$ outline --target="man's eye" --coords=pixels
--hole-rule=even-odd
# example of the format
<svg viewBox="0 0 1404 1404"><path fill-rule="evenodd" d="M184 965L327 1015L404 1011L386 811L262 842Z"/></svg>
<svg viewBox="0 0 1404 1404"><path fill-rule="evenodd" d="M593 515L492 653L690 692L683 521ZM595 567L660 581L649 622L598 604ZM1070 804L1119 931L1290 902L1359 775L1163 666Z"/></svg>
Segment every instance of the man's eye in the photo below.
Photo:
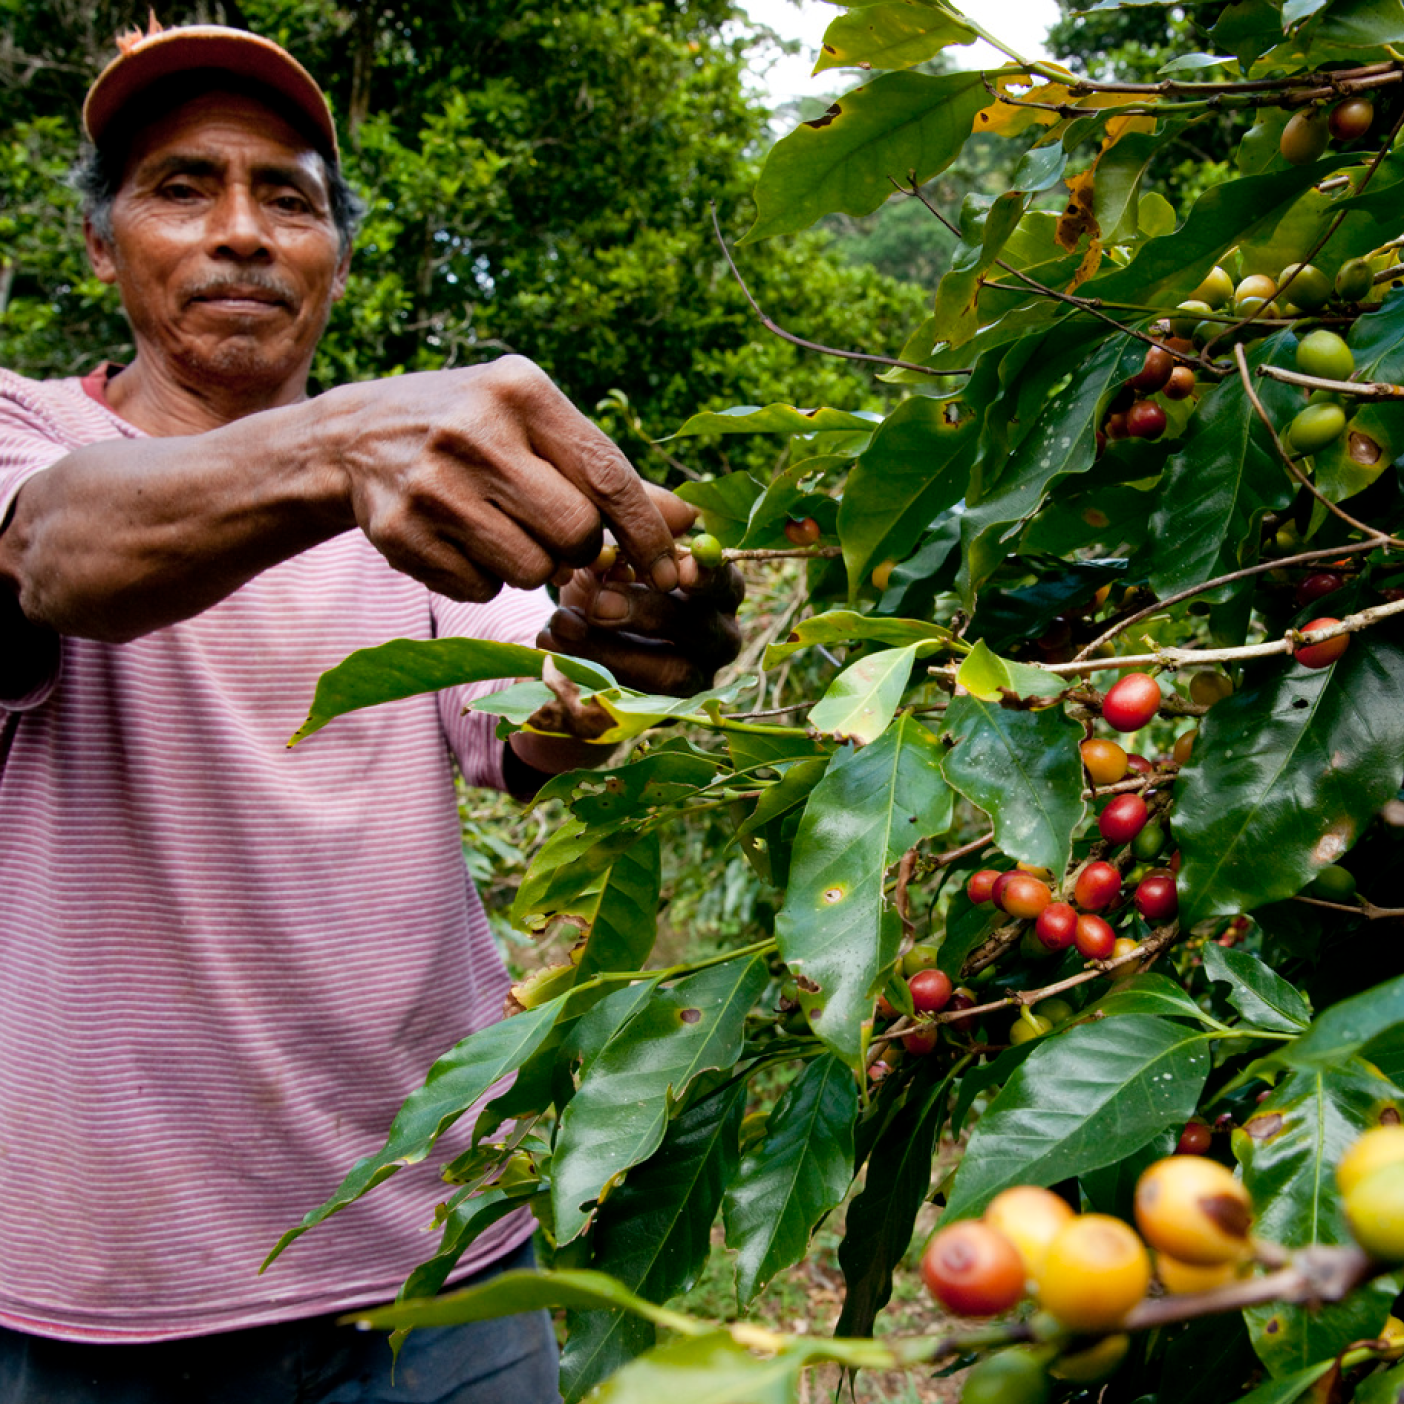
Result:
<svg viewBox="0 0 1404 1404"><path fill-rule="evenodd" d="M300 196L288 194L277 197L273 202L276 207L289 213L306 213L310 211L310 207L307 201Z"/></svg>
<svg viewBox="0 0 1404 1404"><path fill-rule="evenodd" d="M181 181L170 181L161 187L161 193L164 198L176 201L185 201L198 198L200 192L194 185Z"/></svg>

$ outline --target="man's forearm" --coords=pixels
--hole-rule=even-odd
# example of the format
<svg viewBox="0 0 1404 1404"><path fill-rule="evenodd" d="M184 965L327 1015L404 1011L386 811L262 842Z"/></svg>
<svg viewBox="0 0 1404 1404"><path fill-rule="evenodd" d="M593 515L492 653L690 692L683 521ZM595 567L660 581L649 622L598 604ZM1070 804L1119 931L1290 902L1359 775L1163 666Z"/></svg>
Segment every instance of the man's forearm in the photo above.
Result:
<svg viewBox="0 0 1404 1404"><path fill-rule="evenodd" d="M58 633L122 642L201 612L265 569L353 525L333 473L319 466L326 458L312 451L312 436L326 427L309 404L264 412L198 436L106 441L79 449L24 484L0 540L0 590L7 585L31 626ZM16 634L13 619L3 633L7 641Z"/></svg>

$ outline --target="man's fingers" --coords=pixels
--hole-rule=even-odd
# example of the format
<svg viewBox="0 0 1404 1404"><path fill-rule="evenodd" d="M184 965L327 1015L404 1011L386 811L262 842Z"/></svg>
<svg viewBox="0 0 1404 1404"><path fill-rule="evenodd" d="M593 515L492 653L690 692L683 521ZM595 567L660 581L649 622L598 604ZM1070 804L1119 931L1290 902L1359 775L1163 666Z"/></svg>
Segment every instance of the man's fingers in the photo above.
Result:
<svg viewBox="0 0 1404 1404"><path fill-rule="evenodd" d="M537 647L595 662L605 667L625 686L644 693L687 697L701 690L710 682L711 673L702 669L697 662L665 644L634 638L626 634L603 634L590 628L583 618L571 611L557 611L537 640Z"/></svg>
<svg viewBox="0 0 1404 1404"><path fill-rule="evenodd" d="M696 509L672 492L662 486L646 481L644 485L646 491L663 516L674 536L678 537L690 531L695 524L698 515Z"/></svg>
<svg viewBox="0 0 1404 1404"><path fill-rule="evenodd" d="M552 386L528 421L533 450L573 483L599 510L626 554L658 589L666 591L678 586L678 573L674 547L674 533L658 502L621 450Z"/></svg>

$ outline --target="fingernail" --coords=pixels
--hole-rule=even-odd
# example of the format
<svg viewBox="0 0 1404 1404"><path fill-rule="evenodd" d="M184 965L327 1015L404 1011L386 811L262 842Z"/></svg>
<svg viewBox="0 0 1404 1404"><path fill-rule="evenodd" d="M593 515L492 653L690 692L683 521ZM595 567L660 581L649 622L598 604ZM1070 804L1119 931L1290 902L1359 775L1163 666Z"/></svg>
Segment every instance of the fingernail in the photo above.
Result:
<svg viewBox="0 0 1404 1404"><path fill-rule="evenodd" d="M610 589L603 589L598 594L591 610L593 617L602 622L620 622L628 618L631 612L630 602L624 594Z"/></svg>
<svg viewBox="0 0 1404 1404"><path fill-rule="evenodd" d="M675 559L670 555L664 555L653 564L651 573L654 584L660 591L669 592L677 588L679 583L678 569Z"/></svg>

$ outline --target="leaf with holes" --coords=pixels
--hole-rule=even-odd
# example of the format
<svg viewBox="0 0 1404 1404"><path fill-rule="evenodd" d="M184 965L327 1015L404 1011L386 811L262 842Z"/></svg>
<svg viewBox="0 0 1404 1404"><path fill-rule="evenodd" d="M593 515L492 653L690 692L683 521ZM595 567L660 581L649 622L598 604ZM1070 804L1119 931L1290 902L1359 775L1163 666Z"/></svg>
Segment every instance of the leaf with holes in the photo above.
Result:
<svg viewBox="0 0 1404 1404"><path fill-rule="evenodd" d="M673 1104L703 1070L731 1066L740 1055L745 1019L769 978L762 958L728 960L661 989L609 1038L562 1115L552 1167L552 1193L557 1241L563 1245L579 1235L590 1221L587 1205L601 1196L616 1176L650 1156L661 1144Z"/></svg>
<svg viewBox="0 0 1404 1404"><path fill-rule="evenodd" d="M801 984L801 1003L816 1034L852 1067L860 1062L860 1022L870 1017L880 975L895 960L899 936L898 920L882 889L886 871L910 846L951 826L952 796L940 773L939 743L927 727L905 715L873 744L838 755L811 795L796 837L788 892L776 920L776 936L782 957Z"/></svg>

